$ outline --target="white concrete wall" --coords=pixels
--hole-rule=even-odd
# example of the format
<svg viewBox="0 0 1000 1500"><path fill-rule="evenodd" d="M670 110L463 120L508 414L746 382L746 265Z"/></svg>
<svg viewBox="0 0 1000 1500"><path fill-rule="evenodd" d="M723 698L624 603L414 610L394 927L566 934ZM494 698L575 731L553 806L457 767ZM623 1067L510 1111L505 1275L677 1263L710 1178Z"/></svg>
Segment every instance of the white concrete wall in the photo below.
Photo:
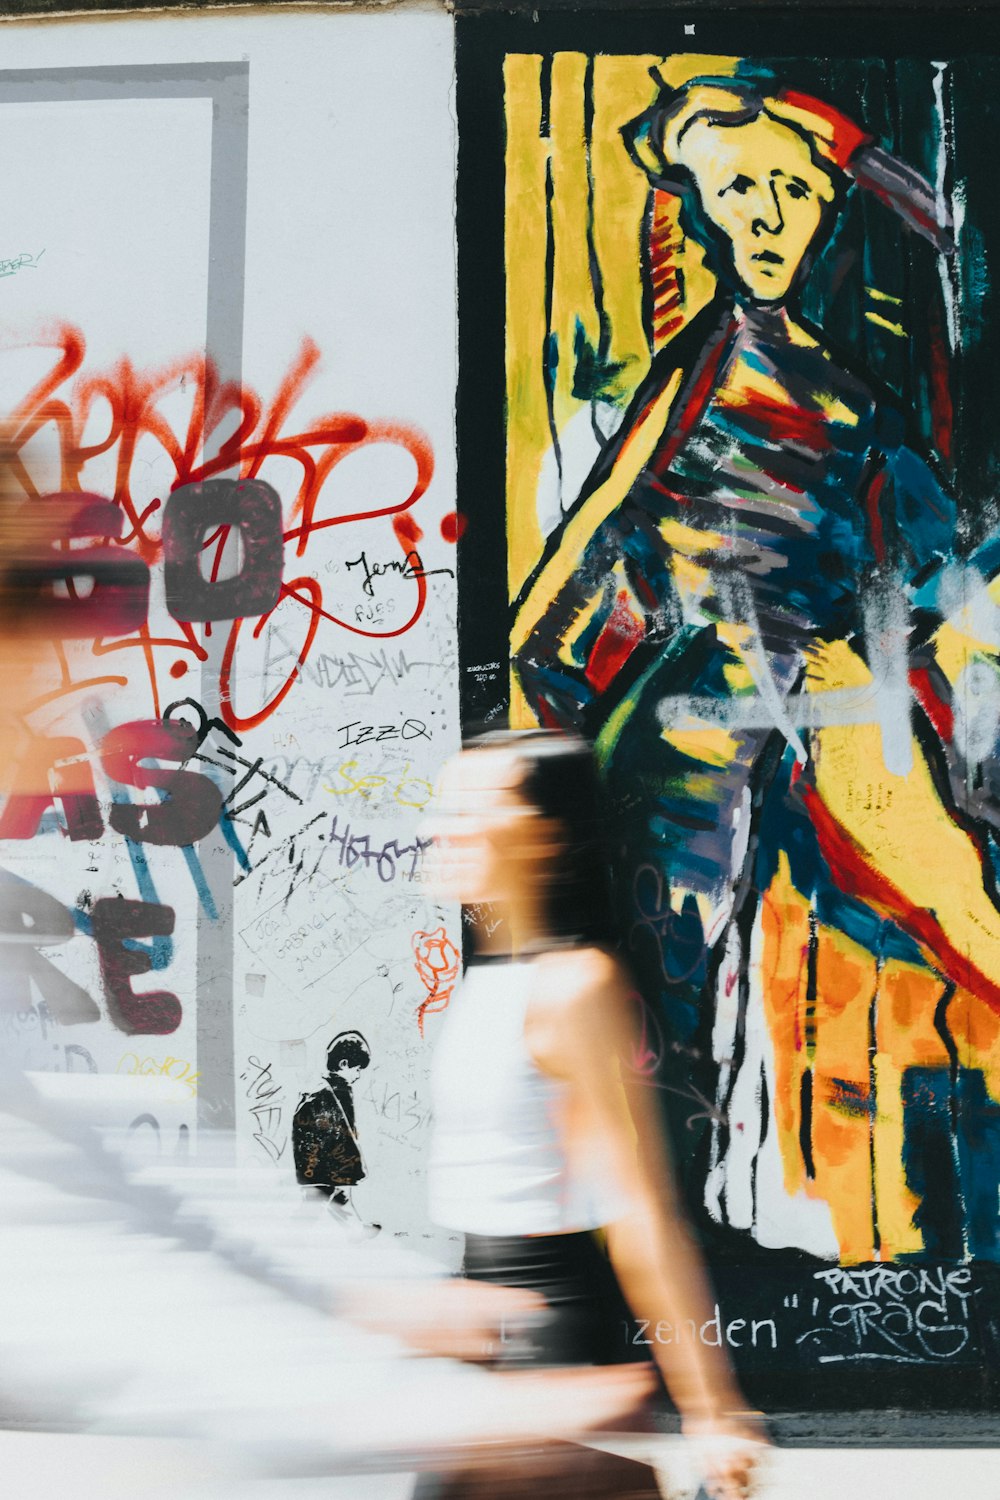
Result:
<svg viewBox="0 0 1000 1500"><path fill-rule="evenodd" d="M459 943L457 912L436 908L417 878L416 835L439 763L458 740L453 529L455 381L453 27L443 11L390 13L208 14L4 26L1 95L0 410L12 412L26 467L39 491L88 490L149 511L141 527L152 578L147 632L46 648L27 721L34 733L82 741L106 825L99 839L69 840L58 799L33 837L4 840L0 864L59 900L74 916L76 935L45 948L48 961L87 989L100 1015L64 1025L33 981L30 1007L0 1020L9 1048L38 1068L167 1073L179 1082L159 1149L174 1152L180 1125L235 1123L243 1159L276 1179L292 1181L290 1124L299 1095L320 1087L328 1040L347 1028L363 1032L373 1059L354 1090L368 1179L357 1189L359 1209L394 1233L425 1233L421 1169L427 1132L426 1069L436 1018L417 1024L430 968ZM243 391L249 417L241 459L279 492L285 533L301 527L304 460L331 464L314 497L313 521L343 520L284 542L282 578L298 594L232 633L226 620L184 628L166 611L159 540L163 501L234 427L192 428L207 349ZM191 849L128 842L106 824L113 797L156 802L156 792L114 787L95 752L108 729L156 717L180 698L227 717L236 737L210 729L191 768L218 781L235 816L226 839L220 825ZM96 901L117 896L173 908L175 923L150 973L132 979L135 994L163 988L177 996L183 1016L168 1034L128 1034L112 1019L89 922ZM73 467L79 448L110 440L105 451ZM234 658L227 708L224 655Z"/></svg>

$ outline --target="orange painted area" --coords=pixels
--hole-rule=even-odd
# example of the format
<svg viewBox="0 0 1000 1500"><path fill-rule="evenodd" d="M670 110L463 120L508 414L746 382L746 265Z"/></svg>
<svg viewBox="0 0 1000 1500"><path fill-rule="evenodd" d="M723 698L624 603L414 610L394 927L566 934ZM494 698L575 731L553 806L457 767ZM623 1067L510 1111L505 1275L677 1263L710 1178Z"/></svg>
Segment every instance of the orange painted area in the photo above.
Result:
<svg viewBox="0 0 1000 1500"><path fill-rule="evenodd" d="M985 1075L988 1089L992 1097L1000 1100L1000 1017L967 991L959 988L948 1006L947 1013L948 1025L956 1046L960 1065L972 1069L981 1069Z"/></svg>
<svg viewBox="0 0 1000 1500"><path fill-rule="evenodd" d="M811 1017L807 1011L809 903L793 885L785 856L763 902L761 976L764 1010L775 1056L774 1115L782 1159L784 1188L790 1196L802 1191L829 1204L843 1264L894 1259L924 1250L922 1235L913 1220L919 1202L906 1185L903 1162L904 1129L902 1087L905 1070L912 1067L947 1068L951 1061L934 1017L944 991L944 981L929 970L895 960L886 961L879 975L873 956L838 931L818 926L816 1002ZM1000 1019L968 991L957 990L946 1008L947 1024L961 1066L983 1071L991 1097L1000 1098ZM802 1142L802 1077L810 1066L813 1071L811 1150L815 1176L808 1177Z"/></svg>
<svg viewBox="0 0 1000 1500"><path fill-rule="evenodd" d="M870 1009L876 986L876 967L871 955L841 934L821 926L818 937L814 1067L815 1071L812 1137L815 1177L809 1193L828 1202L844 1263L872 1260L875 1254L873 1220L872 1139L869 1038Z"/></svg>
<svg viewBox="0 0 1000 1500"><path fill-rule="evenodd" d="M928 971L895 961L888 961L881 977L876 1030L878 1053L891 1057L900 1068L912 1066L947 1067L949 1060L943 1041L934 1024L935 1011L945 987L940 977Z"/></svg>
<svg viewBox="0 0 1000 1500"><path fill-rule="evenodd" d="M904 1126L902 1100L903 1071L912 1066L947 1067L950 1061L942 1039L934 1024L935 1012L944 990L941 978L929 972L894 960L885 964L881 979L876 1026L877 1045L878 1117L876 1127L876 1191L882 1259L890 1259L923 1250L923 1238L912 1220L919 1201L907 1188L903 1165Z"/></svg>
<svg viewBox="0 0 1000 1500"><path fill-rule="evenodd" d="M872 1260L874 1253L872 1167L868 1038L869 1010L875 987L875 964L870 955L842 935L822 926L818 930L816 1003L810 1015L808 999L809 904L791 883L785 858L763 904L763 1002L775 1053L775 1116L784 1171L784 1188L791 1196L801 1191L828 1203L844 1263ZM810 1143L814 1177L808 1175L802 1140L802 1079L810 1067L814 1076Z"/></svg>

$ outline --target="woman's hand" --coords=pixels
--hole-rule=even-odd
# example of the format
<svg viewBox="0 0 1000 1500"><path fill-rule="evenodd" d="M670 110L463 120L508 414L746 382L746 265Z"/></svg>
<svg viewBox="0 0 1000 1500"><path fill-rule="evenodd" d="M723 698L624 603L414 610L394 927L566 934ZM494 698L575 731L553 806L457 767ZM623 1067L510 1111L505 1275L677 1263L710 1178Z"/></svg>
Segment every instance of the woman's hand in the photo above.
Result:
<svg viewBox="0 0 1000 1500"><path fill-rule="evenodd" d="M541 1296L530 1291L489 1285L459 1277L439 1281L418 1279L394 1282L368 1281L343 1294L337 1310L355 1322L374 1331L390 1334L426 1354L472 1361L492 1361L501 1353L505 1321L516 1322L546 1315L547 1305Z"/></svg>
<svg viewBox="0 0 1000 1500"><path fill-rule="evenodd" d="M770 1446L763 1420L758 1413L721 1414L717 1417L686 1418L682 1425L683 1432L695 1450L696 1462L705 1488L713 1500L743 1500L755 1493Z"/></svg>

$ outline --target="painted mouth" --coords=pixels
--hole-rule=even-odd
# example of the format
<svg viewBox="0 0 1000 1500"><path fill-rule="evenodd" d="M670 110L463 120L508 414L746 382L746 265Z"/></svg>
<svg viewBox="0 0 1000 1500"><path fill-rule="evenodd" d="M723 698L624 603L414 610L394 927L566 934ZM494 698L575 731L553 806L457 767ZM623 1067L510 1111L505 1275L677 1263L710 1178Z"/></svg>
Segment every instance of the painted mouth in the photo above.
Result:
<svg viewBox="0 0 1000 1500"><path fill-rule="evenodd" d="M764 250L751 256L752 261L763 262L769 264L780 265L784 265L784 257L774 251L768 250Z"/></svg>

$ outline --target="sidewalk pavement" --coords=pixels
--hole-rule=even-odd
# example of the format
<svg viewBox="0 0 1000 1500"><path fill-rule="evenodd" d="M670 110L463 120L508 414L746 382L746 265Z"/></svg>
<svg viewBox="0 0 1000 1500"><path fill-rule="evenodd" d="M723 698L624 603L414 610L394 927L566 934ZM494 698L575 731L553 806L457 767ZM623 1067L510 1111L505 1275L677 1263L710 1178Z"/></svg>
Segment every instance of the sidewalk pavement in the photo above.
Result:
<svg viewBox="0 0 1000 1500"><path fill-rule="evenodd" d="M49 1500L69 1486L75 1500L254 1500L407 1500L413 1476L401 1473L269 1478L255 1473L244 1452L221 1445L185 1441L0 1431L0 1484L5 1500ZM776 1449L768 1461L758 1492L760 1500L940 1500L947 1495L961 1496L963 1500L1000 1500L1000 1450L987 1448L833 1449ZM665 1441L668 1500L695 1500L685 1455L679 1439ZM635 1447L615 1442L615 1449L639 1457Z"/></svg>

